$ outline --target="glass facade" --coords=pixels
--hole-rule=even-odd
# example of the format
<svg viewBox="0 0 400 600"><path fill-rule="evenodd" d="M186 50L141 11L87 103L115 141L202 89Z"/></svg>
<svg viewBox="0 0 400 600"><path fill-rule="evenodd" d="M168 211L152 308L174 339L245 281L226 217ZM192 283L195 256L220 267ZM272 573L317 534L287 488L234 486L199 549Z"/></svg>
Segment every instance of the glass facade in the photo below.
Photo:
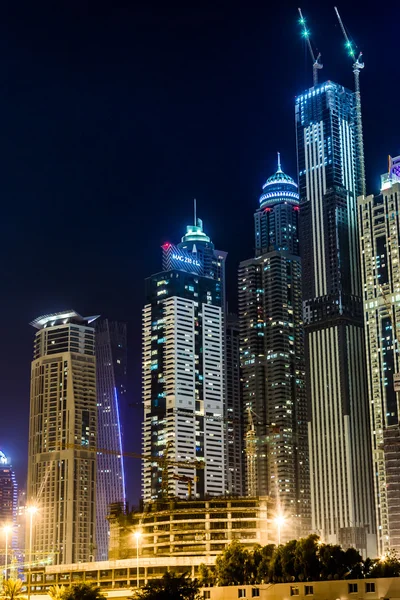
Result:
<svg viewBox="0 0 400 600"><path fill-rule="evenodd" d="M96 334L96 367L97 389L98 436L96 503L96 552L97 560L107 560L108 556L109 532L109 524L107 518L110 504L119 503L124 507L126 501L125 492L125 474L124 467L122 429L122 424L124 420L127 376L127 330L125 324L106 320L97 321L95 330Z"/></svg>

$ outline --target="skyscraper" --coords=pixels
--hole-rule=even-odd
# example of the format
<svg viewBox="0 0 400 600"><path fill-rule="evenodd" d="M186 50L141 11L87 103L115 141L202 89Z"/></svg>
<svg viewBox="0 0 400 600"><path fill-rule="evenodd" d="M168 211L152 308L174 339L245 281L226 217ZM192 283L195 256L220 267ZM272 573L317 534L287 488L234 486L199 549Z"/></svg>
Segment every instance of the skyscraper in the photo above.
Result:
<svg viewBox="0 0 400 600"><path fill-rule="evenodd" d="M95 527L97 419L95 341L93 322L96 317L83 317L71 310L39 317L31 323L37 330L34 345L34 357L31 370L31 388L27 497L28 505L35 504L38 508L36 519L38 524L33 531L32 559L50 557L54 563L72 563L89 561L93 555L95 546Z"/></svg>
<svg viewBox="0 0 400 600"><path fill-rule="evenodd" d="M0 450L0 528L6 525L11 527L11 534L8 540L10 555L12 547L16 551L18 541L17 522L18 488L15 473L9 460L4 453ZM5 535L2 544L5 543Z"/></svg>
<svg viewBox="0 0 400 600"><path fill-rule="evenodd" d="M359 163L355 93L329 81L308 90L296 98L296 116L300 203L300 243L303 273L303 303L306 340L307 390L308 405L312 515L312 529L320 534L324 541L354 546L373 556L376 551L375 520L371 485L372 477L363 325L357 218L357 198L362 186Z"/></svg>
<svg viewBox="0 0 400 600"><path fill-rule="evenodd" d="M195 219L195 225L189 225L180 245L163 244L163 271L146 279L146 302L143 313L143 391L144 413L143 453L180 462L189 461L191 466L163 465L146 461L143 466L143 496L146 501L167 494L184 498L188 496L188 478L193 479L193 494L200 496L225 494L225 450L224 427L225 394L223 369L224 361L224 263L226 254L218 251L205 233L200 219ZM194 469L194 460L205 462L205 469Z"/></svg>
<svg viewBox="0 0 400 600"><path fill-rule="evenodd" d="M360 245L361 253L368 384L376 514L379 553L383 554L390 549L400 550L400 418L398 405L400 388L399 382L400 362L400 282L399 259L400 233L400 156L390 162L389 173L382 176L381 193L376 196L360 196L359 201Z"/></svg>
<svg viewBox="0 0 400 600"><path fill-rule="evenodd" d="M98 448L109 452L99 452L97 456L96 513L96 552L97 560L108 560L108 550L109 526L107 518L109 505L113 503L126 503L124 462L122 452L122 426L121 415L126 393L127 359L127 333L125 324L114 322L105 319L96 322L95 330L96 334L96 370L97 378Z"/></svg>
<svg viewBox="0 0 400 600"><path fill-rule="evenodd" d="M240 370L240 330L238 317L234 314L228 314L226 320L226 344L225 348L226 382L226 420L225 425L227 450L226 451L226 486L228 493L240 496L244 495L243 433L243 427L242 392Z"/></svg>
<svg viewBox="0 0 400 600"><path fill-rule="evenodd" d="M275 500L276 513L287 517L287 528L291 535L301 535L309 531L309 484L306 406L304 376L304 348L302 318L301 275L298 235L299 199L296 182L283 172L278 157L278 170L265 183L254 218L256 256L239 264L239 309L243 387L243 398L246 410L247 426L245 447L246 455L246 487L248 495L269 496Z"/></svg>

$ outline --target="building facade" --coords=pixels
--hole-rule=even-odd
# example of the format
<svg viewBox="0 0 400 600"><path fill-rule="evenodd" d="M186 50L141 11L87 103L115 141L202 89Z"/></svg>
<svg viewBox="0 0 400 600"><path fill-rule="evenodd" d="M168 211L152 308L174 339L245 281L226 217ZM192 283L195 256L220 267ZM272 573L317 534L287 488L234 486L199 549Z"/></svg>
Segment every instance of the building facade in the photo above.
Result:
<svg viewBox="0 0 400 600"><path fill-rule="evenodd" d="M117 560L136 557L136 548L134 532L140 532L140 557L145 558L175 556L173 557L201 556L206 559L217 556L235 539L251 550L258 544L262 546L276 542L276 528L271 525L271 501L267 498L247 498L219 497L206 500L175 500L159 501L144 504L142 510L135 510L128 514L110 514L110 559Z"/></svg>
<svg viewBox="0 0 400 600"><path fill-rule="evenodd" d="M288 531L299 536L309 532L310 512L306 401L305 390L304 341L302 317L301 270L298 235L299 201L297 186L292 178L283 173L278 158L278 170L265 183L255 216L255 238L256 256L239 264L239 310L243 399L247 418L246 447L246 490L248 495L267 495L274 499L276 513L289 519Z"/></svg>
<svg viewBox="0 0 400 600"><path fill-rule="evenodd" d="M17 550L18 542L17 519L18 495L18 488L15 473L9 460L4 453L0 450L0 527L7 526L11 527L11 531L7 541L10 555ZM3 535L2 545L5 551L5 535Z"/></svg>
<svg viewBox="0 0 400 600"><path fill-rule="evenodd" d="M143 497L145 501L171 495L186 499L190 487L195 496L213 496L225 493L225 437L224 432L225 404L224 357L225 332L224 321L224 268L225 254L215 250L210 238L204 233L201 221L197 220L196 225L189 226L179 245L163 244L163 271L146 279L146 302L143 314L143 392L144 412L143 435L143 454L150 457L159 457L157 461L143 461Z"/></svg>
<svg viewBox="0 0 400 600"><path fill-rule="evenodd" d="M126 503L126 496L122 430L122 415L125 411L125 405L127 378L127 333L126 324L105 320L96 320L95 328L96 342L97 409L98 419L98 427L97 442L99 450L97 456L96 513L96 554L97 560L107 560L108 556L109 528L107 517L110 503Z"/></svg>
<svg viewBox="0 0 400 600"><path fill-rule="evenodd" d="M238 317L234 314L227 314L226 321L226 347L225 345L226 384L226 485L228 493L239 496L243 496L244 492L244 461L242 391L240 369L240 330Z"/></svg>
<svg viewBox="0 0 400 600"><path fill-rule="evenodd" d="M300 203L300 241L303 275L303 304L305 329L312 516L312 528L327 542L352 545L371 555L376 555L376 538L373 494L368 482L372 481L372 463L371 459L362 302L357 219L357 198L362 188L360 168L355 94L339 85L329 81L311 88L296 98L296 116Z"/></svg>
<svg viewBox="0 0 400 600"><path fill-rule="evenodd" d="M381 193L377 196L359 197L360 248L361 253L368 384L377 528L379 553L383 554L390 549L400 550L400 417L398 408L400 388L399 382L400 364L399 360L400 310L400 283L399 260L400 230L399 214L400 204L400 157L391 162L388 173L382 176Z"/></svg>
<svg viewBox="0 0 400 600"><path fill-rule="evenodd" d="M94 555L95 547L97 414L95 340L93 322L96 317L86 318L71 310L37 318L32 324L37 329L34 345L34 357L31 370L31 386L27 499L28 505L34 505L38 508L32 533L32 560L48 559L55 563L70 563L90 560Z"/></svg>

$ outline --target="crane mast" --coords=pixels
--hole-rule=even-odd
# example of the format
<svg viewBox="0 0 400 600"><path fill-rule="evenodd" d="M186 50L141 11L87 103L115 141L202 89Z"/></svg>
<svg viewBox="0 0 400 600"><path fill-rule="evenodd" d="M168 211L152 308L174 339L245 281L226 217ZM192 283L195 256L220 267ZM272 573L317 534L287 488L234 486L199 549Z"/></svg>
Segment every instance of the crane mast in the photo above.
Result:
<svg viewBox="0 0 400 600"><path fill-rule="evenodd" d="M356 108L357 141L358 151L358 172L360 188L360 195L366 195L365 174L364 151L363 142L363 136L361 110L361 101L359 77L361 69L363 69L365 65L362 57L362 53L361 51L356 59L356 53L352 43L349 38L339 13L337 7L334 8L337 18L345 40L345 45L349 55L353 61L353 69L355 90Z"/></svg>
<svg viewBox="0 0 400 600"><path fill-rule="evenodd" d="M300 16L299 22L303 29L302 34L306 41L309 49L310 54L313 64L313 86L315 87L318 83L318 70L322 69L323 65L320 61L321 57L321 53L318 53L317 57L315 57L310 38L310 33L306 26L306 21L302 13L301 8L297 8Z"/></svg>

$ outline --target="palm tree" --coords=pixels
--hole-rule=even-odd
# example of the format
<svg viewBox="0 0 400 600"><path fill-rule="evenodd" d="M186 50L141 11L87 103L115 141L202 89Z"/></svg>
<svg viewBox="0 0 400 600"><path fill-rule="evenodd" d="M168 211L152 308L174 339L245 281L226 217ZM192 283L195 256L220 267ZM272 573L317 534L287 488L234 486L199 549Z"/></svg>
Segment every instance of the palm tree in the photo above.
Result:
<svg viewBox="0 0 400 600"><path fill-rule="evenodd" d="M48 594L52 600L63 600L65 596L66 589L65 586L56 584L56 585L51 586L48 591Z"/></svg>
<svg viewBox="0 0 400 600"><path fill-rule="evenodd" d="M62 600L104 600L105 596L101 593L100 588L93 584L85 583L78 583L65 589L64 594L63 592Z"/></svg>
<svg viewBox="0 0 400 600"><path fill-rule="evenodd" d="M23 582L19 579L10 578L3 581L3 592L2 597L8 600L23 600L22 591Z"/></svg>

